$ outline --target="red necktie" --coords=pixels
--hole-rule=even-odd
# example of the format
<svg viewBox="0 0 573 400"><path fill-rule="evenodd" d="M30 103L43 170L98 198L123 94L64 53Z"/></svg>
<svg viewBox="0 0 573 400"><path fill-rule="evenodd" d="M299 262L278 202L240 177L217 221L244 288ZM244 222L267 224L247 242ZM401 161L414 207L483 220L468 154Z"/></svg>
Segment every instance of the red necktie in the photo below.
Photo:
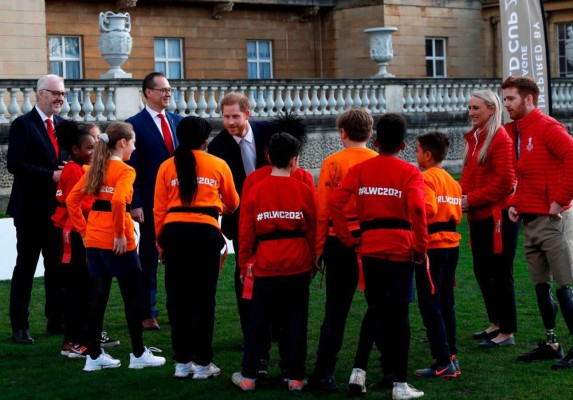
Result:
<svg viewBox="0 0 573 400"><path fill-rule="evenodd" d="M59 148L56 137L55 132L55 131L52 120L49 118L44 122L46 122L48 135L50 140L52 143L54 147L57 158L59 159Z"/></svg>
<svg viewBox="0 0 573 400"><path fill-rule="evenodd" d="M161 128L165 143L170 155L173 155L174 151L173 140L172 142L171 132L167 121L164 114L159 113L158 116L161 120Z"/></svg>

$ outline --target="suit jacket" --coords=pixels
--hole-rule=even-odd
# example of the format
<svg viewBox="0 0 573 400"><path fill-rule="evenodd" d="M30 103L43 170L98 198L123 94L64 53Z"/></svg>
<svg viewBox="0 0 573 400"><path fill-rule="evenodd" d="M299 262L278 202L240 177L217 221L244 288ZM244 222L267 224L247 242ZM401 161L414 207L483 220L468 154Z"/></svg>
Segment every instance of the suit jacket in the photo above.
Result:
<svg viewBox="0 0 573 400"><path fill-rule="evenodd" d="M224 129L212 139L208 145L208 152L226 161L231 169L236 189L239 194L242 193L243 184L246 176L242 159L240 147L232 136ZM272 124L271 122L263 121L252 121L248 120L253 132L255 142L257 162L256 169L268 164L264 152L266 136L269 134ZM222 230L226 237L232 240L238 238L238 226L239 210L235 210L234 214L223 216L222 221Z"/></svg>
<svg viewBox="0 0 573 400"><path fill-rule="evenodd" d="M60 151L60 157L58 158L41 117L34 106L31 111L17 118L12 122L9 133L9 141L7 153L7 169L15 177L7 209L7 214L14 218L25 217L49 217L55 212L57 183L53 181L53 174L67 157L66 151ZM56 128L58 124L64 120L61 116L53 115L53 121Z"/></svg>
<svg viewBox="0 0 573 400"><path fill-rule="evenodd" d="M162 134L148 111L144 108L143 110L125 121L133 125L136 136L135 150L132 154L128 164L134 167L137 174L134 186L134 191L132 203L132 208L137 208L141 207L148 212L152 212L156 177L160 164L170 157ZM181 116L170 112L166 112L166 118L173 134L173 144L175 149L178 145L176 135L176 127L182 118Z"/></svg>

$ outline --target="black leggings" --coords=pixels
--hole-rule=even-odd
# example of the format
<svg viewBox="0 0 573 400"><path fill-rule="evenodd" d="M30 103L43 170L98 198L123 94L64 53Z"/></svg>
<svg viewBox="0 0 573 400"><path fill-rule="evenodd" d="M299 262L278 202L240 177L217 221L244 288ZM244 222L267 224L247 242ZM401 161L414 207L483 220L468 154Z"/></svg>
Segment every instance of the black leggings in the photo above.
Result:
<svg viewBox="0 0 573 400"><path fill-rule="evenodd" d="M133 260L133 253L137 257L135 250L120 256L115 256L108 250L88 248L87 252L91 283L90 298L88 308L88 338L87 345L89 355L94 359L101 355L100 344L100 339L113 276L106 268L112 264L120 259L127 261ZM125 315L131 340L132 352L136 357L142 356L144 349L143 343L142 312L141 299L139 293L139 279L141 279L141 271L137 262L136 265L127 266L122 273L115 273L119 286L124 305Z"/></svg>

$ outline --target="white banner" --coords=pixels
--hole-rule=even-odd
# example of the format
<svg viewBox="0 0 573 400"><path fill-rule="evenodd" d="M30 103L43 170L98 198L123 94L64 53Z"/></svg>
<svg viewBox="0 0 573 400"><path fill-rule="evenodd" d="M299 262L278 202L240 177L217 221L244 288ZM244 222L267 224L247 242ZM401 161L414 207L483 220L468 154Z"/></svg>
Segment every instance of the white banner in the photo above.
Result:
<svg viewBox="0 0 573 400"><path fill-rule="evenodd" d="M545 19L541 0L500 0L500 13L502 37L503 80L510 76L528 76L534 79L540 89L539 107L546 114L550 114L551 92L550 88L548 64L548 55L546 47L546 40Z"/></svg>

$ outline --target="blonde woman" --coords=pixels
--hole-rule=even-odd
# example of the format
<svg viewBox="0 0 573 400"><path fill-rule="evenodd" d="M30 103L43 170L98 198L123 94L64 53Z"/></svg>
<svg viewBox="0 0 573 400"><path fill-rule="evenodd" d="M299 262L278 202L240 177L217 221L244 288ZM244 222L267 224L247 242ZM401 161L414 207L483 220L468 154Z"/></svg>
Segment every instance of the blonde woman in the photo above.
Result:
<svg viewBox="0 0 573 400"><path fill-rule="evenodd" d="M469 115L472 125L471 130L465 134L466 142L461 182L463 192L462 201L462 210L467 212L475 276L482 293L488 318L491 325L484 330L474 334L472 338L483 341L477 347L484 348L495 348L515 345L513 335L517 330L517 323L513 271L513 266L519 225L509 220L508 211L513 195L515 180L512 151L512 141L501 124L501 101L495 93L489 90L475 90L472 94L469 104Z"/></svg>

